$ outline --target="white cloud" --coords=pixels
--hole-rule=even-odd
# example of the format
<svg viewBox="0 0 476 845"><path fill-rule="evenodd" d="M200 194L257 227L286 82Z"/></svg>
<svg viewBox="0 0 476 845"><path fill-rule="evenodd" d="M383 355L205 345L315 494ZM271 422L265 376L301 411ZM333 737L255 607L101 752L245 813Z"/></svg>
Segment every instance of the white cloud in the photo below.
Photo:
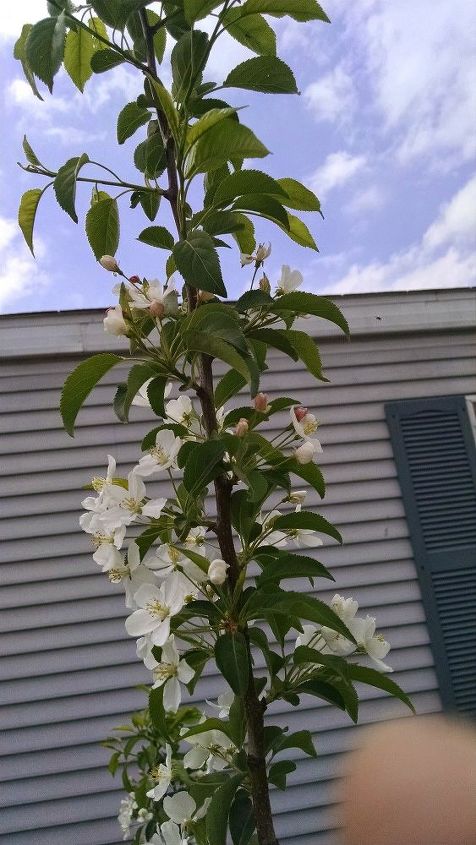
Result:
<svg viewBox="0 0 476 845"><path fill-rule="evenodd" d="M352 116L357 102L357 97L352 77L347 73L341 63L331 72L309 85L304 92L305 103L312 112L314 117L317 121L340 122L344 122Z"/></svg>
<svg viewBox="0 0 476 845"><path fill-rule="evenodd" d="M352 214L374 211L382 208L386 201L386 194L383 188L378 185L371 185L368 188L358 191L349 203L345 207L345 211Z"/></svg>
<svg viewBox="0 0 476 845"><path fill-rule="evenodd" d="M396 4L384 0L362 0L354 4L333 0L336 10L343 15L345 27L345 41L354 63L353 74L365 72L372 92L363 107L374 105L383 121L382 131L397 159L404 165L424 157L434 167L444 171L472 157L476 149L474 126L476 110L476 66L474 60L474 46L476 34L476 17L472 0L461 0L456 4L431 0L400 0Z"/></svg>
<svg viewBox="0 0 476 845"><path fill-rule="evenodd" d="M425 234L423 242L427 249L433 249L446 243L457 242L471 242L476 248L476 174L440 211L439 217L429 228Z"/></svg>
<svg viewBox="0 0 476 845"><path fill-rule="evenodd" d="M476 177L473 177L439 213L436 219L425 232L420 242L393 254L387 261L362 264L354 263L346 273L327 286L324 293L344 293L375 292L384 290L407 290L460 287L475 285L476 281L476 244L471 232L467 213L476 190ZM474 218L474 200L472 206Z"/></svg>
<svg viewBox="0 0 476 845"><path fill-rule="evenodd" d="M355 177L357 173L361 172L366 166L366 160L365 156L354 156L345 151L338 151L327 156L323 165L314 172L310 178L311 188L321 197L323 197L335 188L339 188Z"/></svg>
<svg viewBox="0 0 476 845"><path fill-rule="evenodd" d="M0 39L18 39L24 22L33 23L47 16L46 7L46 3L38 0L21 0L21 2L13 3L8 4L8 11L4 10L0 18Z"/></svg>
<svg viewBox="0 0 476 845"><path fill-rule="evenodd" d="M10 311L14 309L19 310L24 306L33 311L32 303L40 291L44 291L50 284L51 279L45 271L39 267L23 242L22 236L14 219L0 216L0 308ZM45 249L40 240L36 239L36 252L38 256L44 255Z"/></svg>

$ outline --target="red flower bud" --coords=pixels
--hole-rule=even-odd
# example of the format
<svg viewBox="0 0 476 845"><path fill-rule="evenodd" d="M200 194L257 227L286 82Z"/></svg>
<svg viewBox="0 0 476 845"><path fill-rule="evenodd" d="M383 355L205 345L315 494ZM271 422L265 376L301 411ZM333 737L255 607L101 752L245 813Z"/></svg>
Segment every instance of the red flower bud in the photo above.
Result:
<svg viewBox="0 0 476 845"><path fill-rule="evenodd" d="M257 411L264 412L267 410L268 404L268 395L264 393L258 393L254 400L254 406Z"/></svg>
<svg viewBox="0 0 476 845"><path fill-rule="evenodd" d="M141 282L141 281L139 277L140 276L134 275L130 277L129 280L132 284L140 284Z"/></svg>

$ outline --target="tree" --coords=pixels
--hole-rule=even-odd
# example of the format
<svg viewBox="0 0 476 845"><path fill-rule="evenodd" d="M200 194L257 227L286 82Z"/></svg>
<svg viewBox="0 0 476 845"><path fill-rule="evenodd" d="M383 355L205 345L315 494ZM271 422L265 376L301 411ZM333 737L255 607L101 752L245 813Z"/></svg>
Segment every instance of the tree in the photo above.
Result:
<svg viewBox="0 0 476 845"><path fill-rule="evenodd" d="M100 379L117 364L129 364L127 380L119 384L113 405L118 418L126 423L132 402L148 405L160 421L142 441L143 456L126 479L116 475L116 461L110 456L106 478L92 480L97 496L86 497L81 524L96 544L94 559L113 581L124 584L129 615L125 628L138 639L138 653L155 675L147 713L136 717L136 733L124 751L125 761L138 740L141 775L130 810L143 816L135 841L175 843L191 835L198 845L225 845L229 828L235 844L276 845L268 784L284 788L295 763L277 756L295 747L314 757L310 732L288 733L264 722L266 709L277 698L297 707L302 696L311 695L337 706L358 720L356 681L380 687L411 705L406 695L383 673L389 645L375 631L375 620L357 618L357 602L335 595L330 607L315 596L284 588L281 582L296 578L333 578L315 558L288 550L315 542L315 531L341 542L339 530L314 511L303 509L305 493L292 490L292 477L304 480L323 498L326 486L315 459L321 450L315 416L291 397L270 398L259 390L269 348L278 349L294 362L300 359L316 379L325 381L316 343L294 323L300 316L313 315L332 322L348 333L346 319L329 299L296 289L304 282L300 273L285 266L275 292L264 272L254 286L272 247L255 243L253 220L269 220L301 246L317 249L311 233L294 211L321 211L318 197L293 178L274 179L244 161L267 157L268 149L241 120L240 110L216 94L236 88L267 93L296 94L294 73L276 54L276 38L268 19L287 15L297 21L329 21L317 0L176 0L161 3L159 15L146 0L96 0L75 10L69 0L48 0L49 17L23 30L14 50L37 97L37 78L53 90L54 78L62 64L81 92L90 77L125 63L144 78L144 93L121 110L116 124L119 145L140 130L145 135L134 152L134 164L142 176L136 184L124 180L83 153L53 171L41 163L25 137L26 170L50 180L45 187L27 191L20 203L19 222L31 251L36 213L42 194L51 186L60 206L76 223L75 197L78 184L92 183L91 205L86 217L86 234L96 259L119 278L118 303L104 318L105 330L129 338L130 356L102 353L82 362L66 380L60 405L65 428L72 435L80 406ZM138 236L146 246L165 251L164 284L127 274L115 258L119 240L119 198L127 193L132 207L140 205L149 223ZM179 709L182 685L192 692L208 662L213 660L229 686L217 718ZM206 67L212 49L225 31L256 54L233 69L220 86L207 80ZM228 301L218 255L231 235L252 273L249 290L235 303ZM167 473L174 489L174 498L149 499L144 478ZM163 85L159 71L167 39L172 39L170 91ZM270 441L261 429L276 413L281 432ZM370 655L378 669L355 663L355 655ZM164 226L164 206L170 208L175 234ZM124 752L111 741L115 769ZM179 397L165 402L171 385L179 389ZM197 211L191 207L191 194L200 196ZM183 278L180 294L174 282L176 272ZM298 635L294 649L289 645L293 629ZM192 746L183 758L182 743ZM216 363L223 375L214 380ZM213 507L205 498L213 490ZM118 197L104 191L118 188Z"/></svg>

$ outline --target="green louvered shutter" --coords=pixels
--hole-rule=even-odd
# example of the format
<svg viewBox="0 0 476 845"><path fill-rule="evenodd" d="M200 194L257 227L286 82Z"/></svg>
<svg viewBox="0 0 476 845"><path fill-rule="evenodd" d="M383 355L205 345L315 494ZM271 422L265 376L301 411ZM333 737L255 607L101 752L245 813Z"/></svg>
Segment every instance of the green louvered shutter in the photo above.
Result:
<svg viewBox="0 0 476 845"><path fill-rule="evenodd" d="M476 714L476 446L465 397L454 396L393 402L386 405L386 414L417 568L419 576L443 705L447 709Z"/></svg>

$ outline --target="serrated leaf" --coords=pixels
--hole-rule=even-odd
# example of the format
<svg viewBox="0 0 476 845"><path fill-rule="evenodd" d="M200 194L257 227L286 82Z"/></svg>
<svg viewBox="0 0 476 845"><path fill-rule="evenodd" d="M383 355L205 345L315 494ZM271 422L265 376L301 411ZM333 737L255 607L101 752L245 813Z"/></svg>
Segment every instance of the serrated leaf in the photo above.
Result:
<svg viewBox="0 0 476 845"><path fill-rule="evenodd" d="M259 584L269 580L279 581L284 578L305 577L313 578L317 577L331 580L335 580L325 567L318 561L305 555L287 554L284 552L278 559L268 563L264 568L262 573L259 577Z"/></svg>
<svg viewBox="0 0 476 845"><path fill-rule="evenodd" d="M214 845L226 845L229 812L232 801L235 794L244 777L244 773L240 773L232 776L214 791L206 816L206 828L208 841Z"/></svg>
<svg viewBox="0 0 476 845"><path fill-rule="evenodd" d="M83 165L89 161L88 155L84 153L80 156L69 159L58 171L53 184L54 191L57 201L60 206L72 219L76 224L78 220L75 208L75 203L77 179L78 174Z"/></svg>
<svg viewBox="0 0 476 845"><path fill-rule="evenodd" d="M387 676L378 671L371 668L364 667L354 664L348 664L348 671L352 680L379 688L387 692L393 696L399 699L404 703L415 713L415 709L408 695L392 680Z"/></svg>
<svg viewBox="0 0 476 845"><path fill-rule="evenodd" d="M298 748L304 751L308 755L315 758L317 754L315 750L311 734L308 730L302 730L289 735L284 735L281 741L275 745L275 753L277 753L290 748Z"/></svg>
<svg viewBox="0 0 476 845"><path fill-rule="evenodd" d="M209 39L207 33L193 29L193 33L189 31L183 34L174 46L171 56L172 78L173 76L172 92L176 101L181 101L191 85L194 90L200 84L202 76L201 69L206 57Z"/></svg>
<svg viewBox="0 0 476 845"><path fill-rule="evenodd" d="M86 234L91 247L96 258L98 260L104 255L115 255L119 244L119 218L117 201L109 196L107 199L102 199L92 205L88 211L86 217Z"/></svg>
<svg viewBox="0 0 476 845"><path fill-rule="evenodd" d="M179 132L179 116L169 92L164 86L153 78L149 77L149 81L165 115L173 137L177 140Z"/></svg>
<svg viewBox="0 0 476 845"><path fill-rule="evenodd" d="M224 108L211 108L194 124L187 130L187 147L190 148L198 139L215 125L223 120L231 117L236 113L237 109L232 107Z"/></svg>
<svg viewBox="0 0 476 845"><path fill-rule="evenodd" d="M18 223L27 244L32 254L34 255L33 242L33 232L36 214L39 202L44 190L37 188L26 191L21 198L18 215Z"/></svg>
<svg viewBox="0 0 476 845"><path fill-rule="evenodd" d="M232 235L238 246L241 252L248 254L252 254L256 246L254 223L245 215L240 213L234 213L234 217L238 219L243 224L241 228L235 232Z"/></svg>
<svg viewBox="0 0 476 845"><path fill-rule="evenodd" d="M34 152L32 148L27 139L26 135L24 135L22 144L25 155L29 163L36 167L43 167L43 166Z"/></svg>
<svg viewBox="0 0 476 845"><path fill-rule="evenodd" d="M198 173L202 173L218 168L227 162L235 159L260 158L267 156L269 151L249 128L229 118L215 125L199 139L190 152L187 162L187 179Z"/></svg>
<svg viewBox="0 0 476 845"><path fill-rule="evenodd" d="M230 811L229 820L229 827L233 845L248 845L256 827L255 817L253 805L250 796L244 790L240 790L236 795Z"/></svg>
<svg viewBox="0 0 476 845"><path fill-rule="evenodd" d="M283 229L290 239L302 246L318 251L318 247L313 237L305 223L299 218L291 213L287 212L287 226L283 227Z"/></svg>
<svg viewBox="0 0 476 845"><path fill-rule="evenodd" d="M269 782L276 786L278 788L282 790L286 789L286 781L287 775L295 771L297 767L293 761L285 760L272 764L269 770L268 778Z"/></svg>
<svg viewBox="0 0 476 845"><path fill-rule="evenodd" d="M197 230L191 232L186 240L179 241L173 248L173 255L177 269L183 277L186 283L196 288L222 296L227 295L223 282L219 259L210 235L203 231Z"/></svg>
<svg viewBox="0 0 476 845"><path fill-rule="evenodd" d="M247 60L236 67L230 72L223 83L223 87L232 87L268 93L298 93L294 74L287 64L275 56L260 56Z"/></svg>
<svg viewBox="0 0 476 845"><path fill-rule="evenodd" d="M196 21L206 17L216 6L221 5L222 0L183 0L184 15L188 23L192 24Z"/></svg>
<svg viewBox="0 0 476 845"><path fill-rule="evenodd" d="M231 9L222 17L222 22L229 35L249 49L258 54L276 56L276 36L273 30L267 22L261 15L257 14L250 15L243 17L239 8Z"/></svg>
<svg viewBox="0 0 476 845"><path fill-rule="evenodd" d="M106 24L114 29L124 29L128 19L132 14L148 5L149 0L92 0L91 4L93 8L98 15Z"/></svg>
<svg viewBox="0 0 476 845"><path fill-rule="evenodd" d="M305 365L309 372L321 381L327 382L329 380L322 374L322 366L318 348L314 340L305 332L290 329L284 332L291 345L295 350L300 359Z"/></svg>
<svg viewBox="0 0 476 845"><path fill-rule="evenodd" d="M315 194L295 179L289 178L280 178L277 181L282 189L286 192L287 196L286 200L280 200L284 205L297 210L308 211L315 211L320 212L321 208L320 203Z"/></svg>
<svg viewBox="0 0 476 845"><path fill-rule="evenodd" d="M287 232L289 228L289 222L288 213L280 202L271 196L255 193L241 197L233 204L232 208L241 211L245 211L251 214L273 221Z"/></svg>
<svg viewBox="0 0 476 845"><path fill-rule="evenodd" d="M213 205L227 205L237 198L249 195L262 194L268 194L273 196L282 197L279 202L284 203L286 198L285 190L279 185L278 181L274 179L267 174L257 170L238 170L221 180L213 195Z"/></svg>
<svg viewBox="0 0 476 845"><path fill-rule="evenodd" d="M244 387L247 382L247 377L232 369L222 377L215 390L215 403L217 408L223 407L231 397L235 395Z"/></svg>
<svg viewBox="0 0 476 845"><path fill-rule="evenodd" d="M306 481L309 484L317 491L321 498L324 498L325 494L325 482L322 473L316 464L312 462L305 464L301 464L295 459L291 457L284 465L286 471L294 474Z"/></svg>
<svg viewBox="0 0 476 845"><path fill-rule="evenodd" d="M164 226L151 226L143 230L136 239L151 246L168 250L172 250L174 245L174 239L171 233Z"/></svg>
<svg viewBox="0 0 476 845"><path fill-rule="evenodd" d="M33 25L27 38L25 53L28 65L33 73L47 85L48 89L52 92L53 86L53 80L61 65L63 58L66 32L64 14L62 13L56 17L48 17Z"/></svg>
<svg viewBox="0 0 476 845"><path fill-rule="evenodd" d="M94 33L99 33L103 38L107 38L107 33L103 23L100 19L94 18L89 21L88 25L91 31L91 33L79 26L75 29L70 29L66 37L64 57L64 66L71 79L78 89L83 92L86 83L92 75L91 60L95 52L101 48L101 43L94 37Z"/></svg>
<svg viewBox="0 0 476 845"><path fill-rule="evenodd" d="M64 427L70 436L74 436L74 424L78 413L88 395L97 383L110 369L123 360L122 356L112 353L100 353L80 363L65 381L61 396L60 409Z"/></svg>
<svg viewBox="0 0 476 845"><path fill-rule="evenodd" d="M273 522L273 527L277 530L285 530L300 529L316 531L330 536L338 542L342 544L342 537L339 531L333 525L320 515L307 511L301 511L277 517Z"/></svg>
<svg viewBox="0 0 476 845"><path fill-rule="evenodd" d="M225 362L244 378L249 383L251 379L251 374L250 369L245 360L236 350L234 347L222 339L201 331L188 331L184 338L187 348L191 351L203 353L219 359Z"/></svg>
<svg viewBox="0 0 476 845"><path fill-rule="evenodd" d="M43 99L40 94L37 87L35 78L26 56L26 46L29 35L32 29L32 24L24 24L22 28L20 36L14 45L13 56L21 63L24 75L31 88L34 95L42 101Z"/></svg>
<svg viewBox="0 0 476 845"><path fill-rule="evenodd" d="M326 22L330 22L325 12L316 0L246 0L241 10L243 16L256 13L263 13L278 16L286 15L298 21L320 20Z"/></svg>
<svg viewBox="0 0 476 845"><path fill-rule="evenodd" d="M296 361L298 360L298 353L295 346L289 336L289 331L277 329L270 329L265 328L261 329L256 329L248 333L249 337L263 342L281 351ZM243 305L240 309L243 310ZM247 293L254 293L252 291Z"/></svg>
<svg viewBox="0 0 476 845"><path fill-rule="evenodd" d="M128 422L128 418L131 405L139 390L145 382L156 376L156 372L150 365L144 364L138 364L133 366L129 372L127 383L120 385L114 401L114 410L120 421L124 423ZM121 386L124 389L120 390Z"/></svg>
<svg viewBox="0 0 476 845"><path fill-rule="evenodd" d="M225 452L225 446L221 441L215 440L196 445L196 447L188 458L184 471L183 482L185 487L190 495L197 493L205 488L217 474L217 467L221 462Z"/></svg>
<svg viewBox="0 0 476 845"><path fill-rule="evenodd" d="M276 298L271 309L274 313L280 313L283 311L294 311L300 314L308 314L320 317L334 323L338 326L348 335L350 334L348 323L339 308L329 299L310 293L295 291Z"/></svg>
<svg viewBox="0 0 476 845"><path fill-rule="evenodd" d="M126 140L134 134L138 128L148 122L150 118L149 110L139 107L135 101L125 105L119 114L117 124L117 139L119 144L123 144Z"/></svg>
<svg viewBox="0 0 476 845"><path fill-rule="evenodd" d="M109 48L103 48L96 51L91 57L90 64L92 71L97 74L103 73L125 62L125 58L114 50Z"/></svg>
<svg viewBox="0 0 476 845"><path fill-rule="evenodd" d="M225 633L218 637L215 646L215 660L218 668L233 691L237 695L244 695L248 687L249 679L249 661L247 645L244 635L238 631L234 633Z"/></svg>

